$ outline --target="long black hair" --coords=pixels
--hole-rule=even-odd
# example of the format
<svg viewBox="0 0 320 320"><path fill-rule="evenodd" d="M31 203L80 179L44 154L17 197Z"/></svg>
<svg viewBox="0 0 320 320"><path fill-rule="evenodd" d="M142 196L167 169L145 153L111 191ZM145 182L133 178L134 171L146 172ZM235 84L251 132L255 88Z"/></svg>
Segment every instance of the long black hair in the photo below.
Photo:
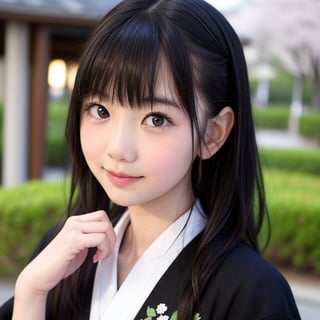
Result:
<svg viewBox="0 0 320 320"><path fill-rule="evenodd" d="M171 70L176 93L182 106L189 115L192 126L201 138L196 109L197 94L201 96L210 111L210 117L214 117L226 106L231 106L235 116L235 123L225 143L215 155L206 160L196 159L193 164L192 173L194 195L199 199L208 218L193 264L192 278L183 293L178 306L179 320L192 319L203 290L208 279L215 273L226 256L241 241L245 241L255 250L259 250L257 238L266 210L263 182L253 124L247 71L241 43L238 37L226 19L215 9L204 0L124 0L105 16L94 31L83 52L73 90L67 122L66 137L70 148L72 163L72 179L68 215L80 214L100 209L105 209L115 222L126 208L113 204L89 169L81 150L80 135L80 119L82 102L88 95L107 92L120 101L125 101L130 105L139 105L145 95L152 96L155 88L157 68L160 53ZM77 273L70 277L76 283Z"/></svg>

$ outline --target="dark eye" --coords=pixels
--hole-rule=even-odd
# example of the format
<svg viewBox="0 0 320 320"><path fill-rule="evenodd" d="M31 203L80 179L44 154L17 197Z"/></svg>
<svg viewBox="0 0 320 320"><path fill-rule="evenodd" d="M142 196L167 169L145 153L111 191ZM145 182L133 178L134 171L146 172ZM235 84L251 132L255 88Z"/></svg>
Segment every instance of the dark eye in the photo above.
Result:
<svg viewBox="0 0 320 320"><path fill-rule="evenodd" d="M102 106L97 106L97 111L96 111L99 117L102 118L107 118L109 117L109 113L106 108L105 108Z"/></svg>
<svg viewBox="0 0 320 320"><path fill-rule="evenodd" d="M109 117L110 116L108 110L104 107L101 105L95 104L93 104L89 106L88 110L90 115L95 118L100 119L105 119Z"/></svg>
<svg viewBox="0 0 320 320"><path fill-rule="evenodd" d="M165 116L158 114L151 114L146 118L145 123L149 126L155 127L159 127L164 126L168 124L168 121Z"/></svg>

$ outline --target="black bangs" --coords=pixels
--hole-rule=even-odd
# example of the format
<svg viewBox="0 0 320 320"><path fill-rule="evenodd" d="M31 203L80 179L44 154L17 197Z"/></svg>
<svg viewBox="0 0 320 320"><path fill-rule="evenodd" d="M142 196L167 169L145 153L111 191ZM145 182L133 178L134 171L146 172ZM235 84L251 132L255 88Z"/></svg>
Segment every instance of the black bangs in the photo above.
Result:
<svg viewBox="0 0 320 320"><path fill-rule="evenodd" d="M139 105L145 96L152 99L155 85L159 52L159 38L157 28L147 16L141 14L134 16L123 17L122 21L115 22L112 15L107 18L96 31L91 38L83 55L78 74L78 87L81 99L89 95L107 96L110 99L119 101L122 104L128 103L130 106Z"/></svg>

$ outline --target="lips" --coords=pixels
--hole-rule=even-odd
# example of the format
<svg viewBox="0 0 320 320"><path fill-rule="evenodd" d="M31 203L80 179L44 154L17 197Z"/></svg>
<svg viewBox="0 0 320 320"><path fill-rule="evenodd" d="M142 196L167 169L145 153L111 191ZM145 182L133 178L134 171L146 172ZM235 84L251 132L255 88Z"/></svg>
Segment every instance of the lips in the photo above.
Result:
<svg viewBox="0 0 320 320"><path fill-rule="evenodd" d="M130 176L124 173L122 173L106 170L106 173L108 178L114 185L123 187L126 186L130 185L136 182L142 178L141 176L138 177Z"/></svg>

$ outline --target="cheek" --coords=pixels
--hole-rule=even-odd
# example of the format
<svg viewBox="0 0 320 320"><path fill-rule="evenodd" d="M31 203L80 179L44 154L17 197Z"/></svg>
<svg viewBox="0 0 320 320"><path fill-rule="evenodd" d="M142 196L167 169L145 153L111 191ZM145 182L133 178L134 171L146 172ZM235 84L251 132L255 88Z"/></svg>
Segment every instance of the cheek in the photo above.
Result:
<svg viewBox="0 0 320 320"><path fill-rule="evenodd" d="M186 173L190 167L194 158L192 152L192 145L191 141L186 141L186 138L185 141L181 140L180 139L178 143L173 141L168 141L164 143L155 144L147 150L145 159L148 163L148 167L151 168L155 175L156 175L160 178L168 178L168 175L182 175Z"/></svg>
<svg viewBox="0 0 320 320"><path fill-rule="evenodd" d="M87 124L86 125L85 123L80 125L80 139L82 151L87 162L95 158L99 147L98 143L99 139L96 139L95 136L94 131L89 128Z"/></svg>

